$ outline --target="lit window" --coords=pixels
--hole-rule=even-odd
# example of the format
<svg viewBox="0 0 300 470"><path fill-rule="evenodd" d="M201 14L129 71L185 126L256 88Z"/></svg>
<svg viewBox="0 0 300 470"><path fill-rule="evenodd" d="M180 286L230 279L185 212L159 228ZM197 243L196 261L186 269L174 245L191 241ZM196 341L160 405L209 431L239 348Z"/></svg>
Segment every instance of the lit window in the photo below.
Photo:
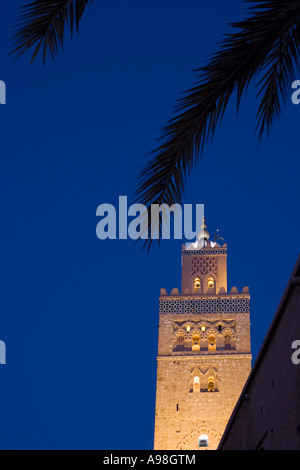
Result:
<svg viewBox="0 0 300 470"><path fill-rule="evenodd" d="M197 377L194 377L193 384L193 390L194 394L196 392L200 392L200 381L199 377L195 376Z"/></svg>
<svg viewBox="0 0 300 470"><path fill-rule="evenodd" d="M192 341L192 350L200 350L200 340L199 336L193 336Z"/></svg>
<svg viewBox="0 0 300 470"><path fill-rule="evenodd" d="M201 288L201 282L198 276L196 279L195 277L194 284L194 289L196 292L196 290Z"/></svg>
<svg viewBox="0 0 300 470"><path fill-rule="evenodd" d="M190 325L187 325L186 327L186 331L189 332L190 330Z"/></svg>
<svg viewBox="0 0 300 470"><path fill-rule="evenodd" d="M208 288L214 287L214 280L211 276L208 280Z"/></svg>
<svg viewBox="0 0 300 470"><path fill-rule="evenodd" d="M209 335L208 342L208 347L209 351L215 351L216 349L216 344L215 337L211 335L210 337Z"/></svg>
<svg viewBox="0 0 300 470"><path fill-rule="evenodd" d="M209 440L207 435L201 435L198 440L198 447L208 447L209 445Z"/></svg>
<svg viewBox="0 0 300 470"><path fill-rule="evenodd" d="M208 380L208 391L214 391L215 387L215 384L213 376L212 378L211 376Z"/></svg>

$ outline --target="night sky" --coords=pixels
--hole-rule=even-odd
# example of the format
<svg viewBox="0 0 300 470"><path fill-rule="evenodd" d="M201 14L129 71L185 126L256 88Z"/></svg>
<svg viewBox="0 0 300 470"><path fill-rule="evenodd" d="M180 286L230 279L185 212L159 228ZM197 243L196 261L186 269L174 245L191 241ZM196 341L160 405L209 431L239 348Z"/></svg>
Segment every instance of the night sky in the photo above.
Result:
<svg viewBox="0 0 300 470"><path fill-rule="evenodd" d="M96 208L103 203L117 204L119 195L127 195L130 200L136 188L138 174L149 152L155 148L162 128L173 114L177 98L196 81L195 69L204 65L225 33L231 31L227 24L244 18L246 5L238 0L207 2L193 0L95 1L84 14L79 35L70 40L67 32L64 52L53 62L49 57L44 67L40 55L31 67L29 54L15 61L9 54L11 36L23 1L2 2L0 20L0 77L7 85L7 104L0 108L1 131L0 183L1 199L1 256L0 339L6 342L8 364L0 366L0 387L1 409L0 448L6 449L153 449L158 318L158 299L161 288L181 287L181 240L168 240L153 245L149 254L131 240L99 240L96 235ZM206 148L202 159L188 178L183 203L204 204L208 229L213 237L218 228L228 245L228 287L250 287L252 353L255 358L275 312L299 253L299 134L300 108L289 101L266 139L258 146L255 132L256 90L250 86L236 117L235 100L231 101L212 145Z"/></svg>

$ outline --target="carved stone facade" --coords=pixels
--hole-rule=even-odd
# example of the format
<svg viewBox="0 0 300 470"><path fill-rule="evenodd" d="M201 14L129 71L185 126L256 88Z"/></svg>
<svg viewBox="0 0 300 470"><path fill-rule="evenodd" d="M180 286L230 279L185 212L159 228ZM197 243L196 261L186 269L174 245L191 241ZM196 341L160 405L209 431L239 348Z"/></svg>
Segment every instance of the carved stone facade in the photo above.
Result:
<svg viewBox="0 0 300 470"><path fill-rule="evenodd" d="M209 439L209 450L217 448L227 423L249 374L251 367L250 327L249 308L250 298L248 288L244 288L240 294L235 287L227 294L227 246L211 242L204 222L196 243L182 249L182 294L174 288L169 296L164 288L160 291L159 340L158 344L155 437L154 448L158 450L198 450L198 437L204 433Z"/></svg>

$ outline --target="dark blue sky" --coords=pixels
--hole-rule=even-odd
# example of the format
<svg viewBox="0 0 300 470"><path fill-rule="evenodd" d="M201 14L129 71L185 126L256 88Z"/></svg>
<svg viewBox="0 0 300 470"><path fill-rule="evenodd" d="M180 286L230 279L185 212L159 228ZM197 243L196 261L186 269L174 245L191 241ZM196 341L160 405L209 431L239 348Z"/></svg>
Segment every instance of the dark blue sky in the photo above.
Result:
<svg viewBox="0 0 300 470"><path fill-rule="evenodd" d="M158 297L161 286L169 290L181 284L181 241L166 241L146 254L130 240L100 241L96 236L96 207L102 203L116 204L119 195L132 195L145 154L156 146L161 128L172 115L176 99L195 82L194 69L204 64L228 28L226 24L244 18L245 6L239 0L204 2L194 0L124 1L105 2L95 0L84 16L79 37L66 41L64 53L43 67L40 58L30 67L28 55L17 61L8 56L10 38L22 1L4 2L0 17L0 78L7 84L7 105L0 108L1 130L0 184L1 198L1 258L0 337L7 345L7 365L0 368L1 409L0 446L4 449L151 449L153 445L158 313ZM229 107L212 146L206 149L203 159L188 179L184 203L204 203L208 227L212 235L218 227L228 245L228 285L240 288L248 284L251 294L251 328L253 355L255 359L299 253L299 132L300 108L288 102L282 115L272 128L270 138L257 147L257 138L254 133L256 107L254 90L250 87L237 118L233 101Z"/></svg>

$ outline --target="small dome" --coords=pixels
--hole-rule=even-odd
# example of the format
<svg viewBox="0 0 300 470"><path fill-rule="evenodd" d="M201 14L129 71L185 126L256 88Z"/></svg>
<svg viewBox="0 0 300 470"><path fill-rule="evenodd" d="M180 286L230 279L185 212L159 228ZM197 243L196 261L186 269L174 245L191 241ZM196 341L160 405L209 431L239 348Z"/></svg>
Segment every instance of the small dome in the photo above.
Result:
<svg viewBox="0 0 300 470"><path fill-rule="evenodd" d="M209 239L210 234L209 233L206 229L207 229L207 227L204 216L203 215L203 219L201 224L201 228L200 232L199 232L197 237L200 242L201 242L202 246L204 245L205 241L208 241Z"/></svg>

